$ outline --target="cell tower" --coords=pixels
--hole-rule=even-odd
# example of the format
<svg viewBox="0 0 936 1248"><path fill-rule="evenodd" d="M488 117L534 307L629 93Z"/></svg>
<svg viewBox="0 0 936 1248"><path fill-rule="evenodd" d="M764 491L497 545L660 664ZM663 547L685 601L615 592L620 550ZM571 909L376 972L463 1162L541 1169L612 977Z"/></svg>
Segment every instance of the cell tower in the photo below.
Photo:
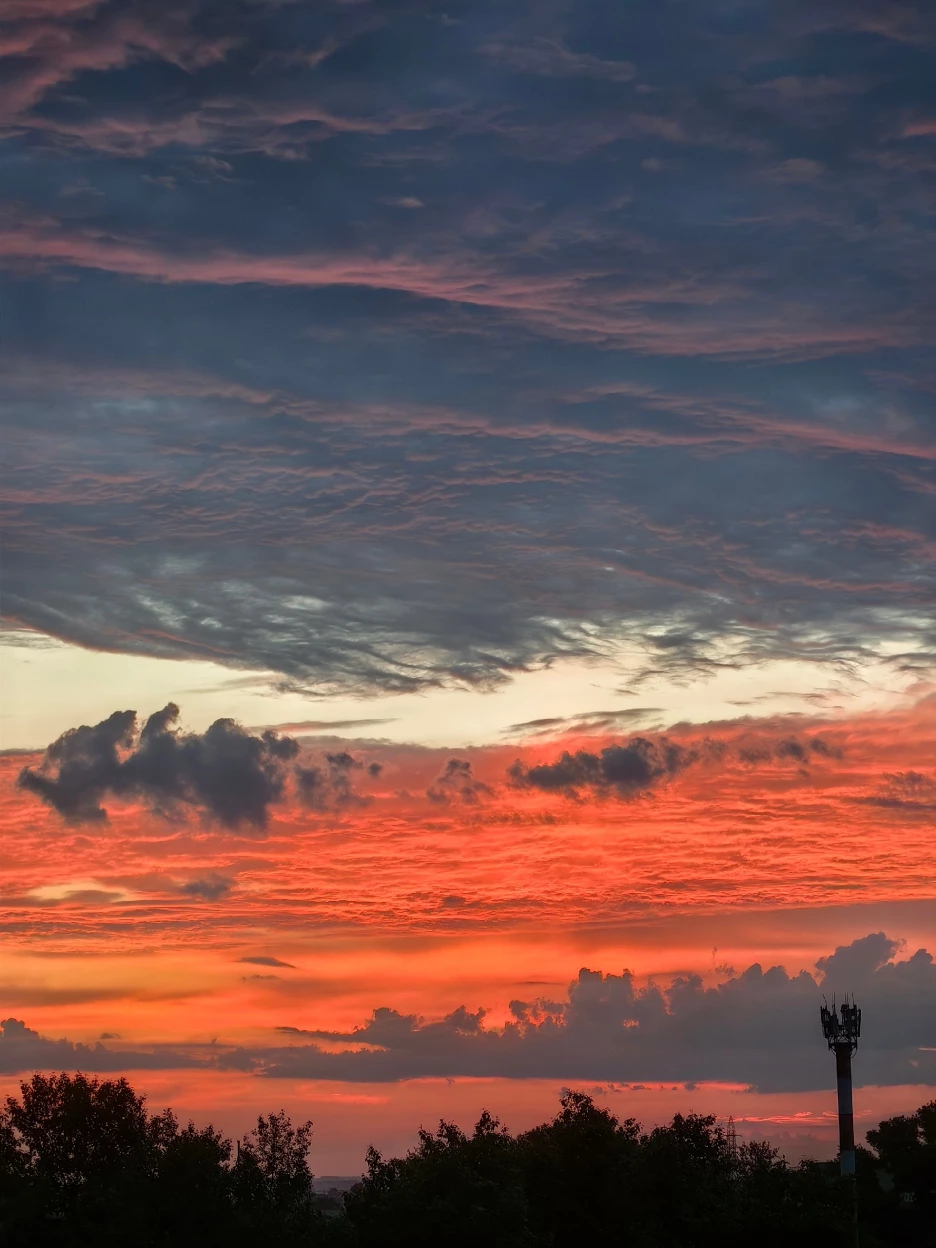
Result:
<svg viewBox="0 0 936 1248"><path fill-rule="evenodd" d="M844 1176L854 1176L856 1163L854 1133L851 1060L858 1047L861 1023L861 1011L847 995L837 1014L834 996L830 1010L827 1003L820 1008L822 1028L830 1050L835 1053L836 1065L839 1129L839 1147L840 1173Z"/></svg>

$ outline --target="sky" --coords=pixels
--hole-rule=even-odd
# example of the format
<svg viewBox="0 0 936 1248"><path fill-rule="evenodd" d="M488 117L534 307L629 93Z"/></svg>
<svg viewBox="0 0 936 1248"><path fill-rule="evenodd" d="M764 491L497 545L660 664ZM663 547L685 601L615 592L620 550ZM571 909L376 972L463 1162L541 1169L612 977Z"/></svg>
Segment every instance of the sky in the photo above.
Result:
<svg viewBox="0 0 936 1248"><path fill-rule="evenodd" d="M467 1125L484 1106L518 1129L549 1117L567 1085L649 1125L688 1109L734 1117L742 1138L770 1138L792 1157L835 1153L834 1079L817 1020L824 994L856 993L866 1021L856 1065L858 1131L936 1097L936 373L934 369L935 13L929 5L871 0L516 0L7 0L0 10L0 395L3 409L0 772L0 1091L36 1068L126 1073L151 1101L240 1133L258 1112L281 1108L316 1123L312 1160L319 1174L357 1173L368 1144L401 1152L442 1115Z"/></svg>

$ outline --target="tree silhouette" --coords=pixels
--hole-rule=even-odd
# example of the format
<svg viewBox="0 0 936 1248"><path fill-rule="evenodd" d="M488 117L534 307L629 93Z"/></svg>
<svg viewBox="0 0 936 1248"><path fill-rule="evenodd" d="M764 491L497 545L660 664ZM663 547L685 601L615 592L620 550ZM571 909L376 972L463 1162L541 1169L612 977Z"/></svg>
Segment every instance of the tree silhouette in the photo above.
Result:
<svg viewBox="0 0 936 1248"><path fill-rule="evenodd" d="M322 1219L315 1208L311 1173L307 1160L312 1134L312 1123L308 1121L294 1128L288 1116L282 1111L266 1117L259 1116L256 1127L241 1140L232 1177L234 1198L242 1223L268 1235L275 1235L281 1244L307 1237Z"/></svg>
<svg viewBox="0 0 936 1248"><path fill-rule="evenodd" d="M496 1248L521 1248L536 1242L527 1228L527 1209L518 1162L518 1143L490 1114L483 1113L470 1137L453 1124L441 1121L435 1133L420 1129L418 1146L402 1159L385 1160L372 1147L367 1153L367 1176L359 1188L346 1196L346 1209L362 1248L415 1248L422 1245L448 1245L452 1248L476 1248L480 1243Z"/></svg>
<svg viewBox="0 0 936 1248"><path fill-rule="evenodd" d="M560 1102L560 1111L552 1121L521 1135L519 1143L532 1225L539 1238L560 1248L571 1248L583 1242L601 1244L626 1233L633 1224L634 1203L621 1201L620 1194L632 1186L640 1129L632 1118L620 1123L608 1110L597 1107L591 1098L578 1091L563 1091Z"/></svg>
<svg viewBox="0 0 936 1248"><path fill-rule="evenodd" d="M262 1118L240 1146L238 1164L232 1165L233 1144L212 1127L180 1126L172 1110L150 1115L144 1096L135 1092L126 1079L101 1080L80 1074L35 1075L20 1086L20 1097L9 1097L0 1115L0 1241L5 1247L43 1245L130 1245L186 1248L190 1245L255 1244L259 1233L275 1235L280 1245L314 1243L322 1221L314 1207L311 1176L306 1162L312 1123L294 1129L285 1113Z"/></svg>
<svg viewBox="0 0 936 1248"><path fill-rule="evenodd" d="M755 1242L768 1248L844 1248L849 1242L848 1210L838 1181L816 1166L789 1167L768 1145L752 1144L729 1151L724 1133L712 1117L677 1115L670 1124L643 1135L633 1119L622 1123L582 1092L566 1092L554 1120L514 1138L485 1113L470 1137L444 1121L434 1135L421 1130L417 1148L401 1159L386 1160L371 1150L366 1179L346 1200L347 1213L363 1248L427 1248L441 1244L540 1245L544 1248L698 1248Z"/></svg>
<svg viewBox="0 0 936 1248"><path fill-rule="evenodd" d="M886 1235L891 1227L898 1237L892 1242L926 1248L936 1245L936 1101L930 1101L911 1115L899 1115L883 1121L866 1136L872 1151L859 1150L859 1194L861 1204L877 1235Z"/></svg>
<svg viewBox="0 0 936 1248"><path fill-rule="evenodd" d="M8 1097L2 1118L7 1154L13 1141L13 1163L21 1173L21 1197L15 1221L30 1242L77 1242L82 1234L93 1234L99 1243L119 1242L120 1235L136 1234L149 1190L157 1172L159 1148L166 1133L167 1121L147 1116L144 1097L137 1095L125 1079L103 1082L81 1074L37 1075L21 1085L21 1098Z"/></svg>
<svg viewBox="0 0 936 1248"><path fill-rule="evenodd" d="M730 1144L716 1119L689 1113L644 1133L633 1119L621 1121L583 1092L565 1091L554 1119L516 1137L485 1111L470 1134L443 1120L436 1131L419 1130L417 1146L404 1157L386 1159L371 1148L365 1178L344 1198L317 1205L308 1159L313 1124L293 1125L284 1111L261 1117L236 1148L213 1127L181 1126L170 1109L154 1115L125 1079L101 1080L81 1074L34 1075L0 1110L0 1247L5 1248L251 1248L268 1243L280 1248L637 1248L705 1248L756 1243L761 1248L842 1248L853 1243L848 1193L833 1164L806 1163L791 1168L767 1143ZM862 1248L936 1248L936 1101L909 1115L887 1119L867 1135L871 1147L858 1150Z"/></svg>
<svg viewBox="0 0 936 1248"><path fill-rule="evenodd" d="M197 1130L191 1122L181 1130L168 1110L161 1120L166 1126L159 1161L156 1189L153 1193L155 1207L152 1222L166 1242L174 1245L203 1244L219 1241L222 1236L232 1237L235 1229L235 1218L232 1203L229 1165L233 1150L232 1144L211 1126Z"/></svg>

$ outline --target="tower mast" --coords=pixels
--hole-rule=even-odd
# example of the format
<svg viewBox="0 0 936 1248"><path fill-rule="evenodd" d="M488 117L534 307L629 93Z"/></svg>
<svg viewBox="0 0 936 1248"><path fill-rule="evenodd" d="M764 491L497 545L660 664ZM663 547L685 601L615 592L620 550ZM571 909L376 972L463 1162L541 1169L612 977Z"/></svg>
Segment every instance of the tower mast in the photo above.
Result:
<svg viewBox="0 0 936 1248"><path fill-rule="evenodd" d="M843 1176L855 1176L855 1147L852 1090L852 1057L857 1050L861 1024L861 1011L847 995L837 1014L834 997L831 1009L826 1005L820 1008L822 1028L830 1050L835 1053L836 1065L839 1129L839 1149L840 1171Z"/></svg>

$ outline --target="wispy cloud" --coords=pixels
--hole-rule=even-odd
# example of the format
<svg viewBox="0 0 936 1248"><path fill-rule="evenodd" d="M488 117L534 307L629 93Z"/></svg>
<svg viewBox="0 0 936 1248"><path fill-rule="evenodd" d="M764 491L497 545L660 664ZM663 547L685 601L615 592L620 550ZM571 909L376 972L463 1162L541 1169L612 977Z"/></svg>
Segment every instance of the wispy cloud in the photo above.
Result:
<svg viewBox="0 0 936 1248"><path fill-rule="evenodd" d="M269 967L295 969L295 965L272 956L256 955L258 956L245 956L238 959L239 962L252 964Z"/></svg>
<svg viewBox="0 0 936 1248"><path fill-rule="evenodd" d="M11 161L0 235L0 260L29 308L3 340L4 374L14 391L9 449L5 611L24 625L88 646L267 670L319 694L494 685L553 660L643 646L647 670L685 679L771 657L862 663L868 655L934 651L929 515L936 451L925 391L932 344L925 150L934 105L912 65L936 34L927 11L836 2L754 7L743 31L704 8L673 25L647 3L621 13L599 0L563 17L526 4L509 12L480 0L454 24L362 4L289 5L16 3L0 19L0 49L9 69L0 101Z"/></svg>

